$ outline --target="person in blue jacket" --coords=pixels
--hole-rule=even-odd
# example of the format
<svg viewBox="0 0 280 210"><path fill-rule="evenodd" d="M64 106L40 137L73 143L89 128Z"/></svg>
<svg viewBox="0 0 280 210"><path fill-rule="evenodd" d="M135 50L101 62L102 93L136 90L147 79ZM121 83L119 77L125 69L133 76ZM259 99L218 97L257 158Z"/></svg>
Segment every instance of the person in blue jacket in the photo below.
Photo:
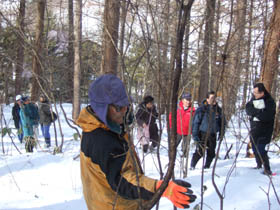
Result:
<svg viewBox="0 0 280 210"><path fill-rule="evenodd" d="M23 137L26 143L25 142L25 146L26 152L33 152L33 149L36 144L36 140L34 138L34 131L33 126L37 124L38 124L37 118L39 118L35 115L38 115L37 110L37 109L33 103L31 103L30 99L27 95L26 97L22 97L22 101L20 109L20 118L22 122L23 131L24 137Z"/></svg>
<svg viewBox="0 0 280 210"><path fill-rule="evenodd" d="M203 168L210 168L211 163L215 156L216 141L217 137L217 133L219 133L218 140L222 140L225 130L225 124L226 126L225 118L222 112L222 110L218 105L216 101L216 94L213 90L207 93L207 94L203 104L196 110L193 122L192 132L193 138L196 143L196 149L192 157L191 164L191 169L193 170L205 151L207 152L206 160Z"/></svg>

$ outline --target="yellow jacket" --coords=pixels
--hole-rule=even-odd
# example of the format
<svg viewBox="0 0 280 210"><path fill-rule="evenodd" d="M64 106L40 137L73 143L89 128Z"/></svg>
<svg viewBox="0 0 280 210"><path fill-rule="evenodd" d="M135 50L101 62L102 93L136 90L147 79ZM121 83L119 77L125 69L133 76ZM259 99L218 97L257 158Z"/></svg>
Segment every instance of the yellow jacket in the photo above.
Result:
<svg viewBox="0 0 280 210"><path fill-rule="evenodd" d="M136 153L133 146L129 147L127 134L120 135L112 131L96 117L91 108L88 106L82 110L78 119L76 122L83 130L81 145L80 159L81 171L81 176L84 196L89 210L106 210L110 209L121 210L134 210L138 209L140 198L143 203L152 197L156 189L156 180L146 177L143 173ZM139 184L137 181L137 174L138 178Z"/></svg>

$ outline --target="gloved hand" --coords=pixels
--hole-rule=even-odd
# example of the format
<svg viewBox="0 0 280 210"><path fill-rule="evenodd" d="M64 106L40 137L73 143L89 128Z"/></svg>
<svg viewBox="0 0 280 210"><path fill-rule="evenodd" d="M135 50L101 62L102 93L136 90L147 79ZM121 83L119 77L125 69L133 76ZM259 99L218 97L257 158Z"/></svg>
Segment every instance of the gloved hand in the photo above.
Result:
<svg viewBox="0 0 280 210"><path fill-rule="evenodd" d="M265 104L263 99L258 99L260 100L253 100L253 102L254 108L259 109L264 109L265 108Z"/></svg>
<svg viewBox="0 0 280 210"><path fill-rule="evenodd" d="M189 189L191 186L191 184L182 180L173 180L175 181L170 181L162 196L168 198L176 207L186 209L184 208L189 208L189 205L190 203L195 201L196 197L197 196L193 195L193 191ZM160 180L157 182L156 189L157 189L160 187L163 181L164 180Z"/></svg>
<svg viewBox="0 0 280 210"><path fill-rule="evenodd" d="M192 136L194 141L195 141L195 143L200 141L199 137L197 136Z"/></svg>

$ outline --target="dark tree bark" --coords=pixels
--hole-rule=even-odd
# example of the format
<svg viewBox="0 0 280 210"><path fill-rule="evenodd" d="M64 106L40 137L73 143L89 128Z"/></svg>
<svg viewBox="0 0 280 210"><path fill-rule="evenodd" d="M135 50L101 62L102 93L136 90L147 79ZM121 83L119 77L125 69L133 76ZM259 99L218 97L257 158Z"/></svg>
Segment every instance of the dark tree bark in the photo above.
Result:
<svg viewBox="0 0 280 210"><path fill-rule="evenodd" d="M18 43L17 47L18 47L17 51L16 66L15 73L16 71L15 80L15 95L21 94L22 80L23 65L24 59L24 38L25 34L24 33L25 29L24 27L25 9L25 0L20 0L20 4L18 20L18 31L17 35L18 39Z"/></svg>
<svg viewBox="0 0 280 210"><path fill-rule="evenodd" d="M35 46L34 53L32 63L32 75L33 73L32 81L31 96L31 100L36 101L39 97L41 86L43 84L41 79L40 78L42 74L42 57L43 41L44 21L44 17L46 2L46 0L38 0L37 3L37 14L36 27Z"/></svg>
<svg viewBox="0 0 280 210"><path fill-rule="evenodd" d="M274 79L276 79L275 75L277 75L279 63L278 61L280 42L280 0L274 0L274 8L272 16L270 22L269 28L265 38L265 42L264 57L262 65L261 74L261 80L264 84L269 93L270 92L274 81Z"/></svg>
<svg viewBox="0 0 280 210"><path fill-rule="evenodd" d="M74 82L73 87L74 85L73 94L73 105L72 116L75 121L78 117L80 112L80 85L81 65L81 49L82 29L82 0L75 0L76 4L75 5L75 22L74 37L75 35L74 44L74 78L73 80Z"/></svg>
<svg viewBox="0 0 280 210"><path fill-rule="evenodd" d="M103 39L103 51L101 69L101 74L105 74L109 73L117 75L118 59L118 51L117 47L118 45L118 31L119 27L120 11L120 0L105 0L104 20Z"/></svg>
<svg viewBox="0 0 280 210"><path fill-rule="evenodd" d="M73 4L73 0L68 0L68 22L69 26L68 31L68 59L67 78L67 86L68 90L66 94L66 100L70 102L72 102L73 98L73 86L74 68L74 45L73 47L74 39L74 23Z"/></svg>
<svg viewBox="0 0 280 210"><path fill-rule="evenodd" d="M200 60L202 63L200 71L201 72L199 90L198 102L200 103L205 97L205 96L209 89L209 73L211 66L210 67L211 62L212 52L213 34L213 30L214 20L215 10L216 0L207 0L206 10L205 21L206 22L205 26L204 37L204 42L202 58Z"/></svg>

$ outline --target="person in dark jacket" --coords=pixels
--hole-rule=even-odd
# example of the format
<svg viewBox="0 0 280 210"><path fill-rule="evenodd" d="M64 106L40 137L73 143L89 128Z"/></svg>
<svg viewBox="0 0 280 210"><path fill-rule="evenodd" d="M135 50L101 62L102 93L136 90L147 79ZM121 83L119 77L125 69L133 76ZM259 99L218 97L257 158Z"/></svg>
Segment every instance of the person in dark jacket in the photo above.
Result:
<svg viewBox="0 0 280 210"><path fill-rule="evenodd" d="M258 169L262 168L262 164L265 167L263 173L268 175L272 174L270 167L269 160L267 153L265 149L266 145L270 143L273 131L275 115L276 111L276 105L274 100L268 92L265 87L263 83L258 83L254 85L253 94L252 98L246 105L246 112L250 118L250 128L251 126L250 134L250 138L257 165L256 168Z"/></svg>
<svg viewBox="0 0 280 210"><path fill-rule="evenodd" d="M205 160L204 168L210 168L211 163L215 156L216 141L217 137L217 133L219 133L218 140L222 140L225 130L225 124L226 126L225 118L222 113L222 109L218 105L216 102L216 95L214 91L211 91L207 93L206 99L202 105L196 110L193 122L192 132L193 138L196 143L196 149L192 157L191 164L192 171L201 157L203 157L203 151L207 151L206 162Z"/></svg>
<svg viewBox="0 0 280 210"><path fill-rule="evenodd" d="M50 105L46 97L42 95L41 95L39 99L39 111L40 121L39 121L41 128L42 134L44 137L45 141L45 145L46 147L50 147L51 145L51 139L50 132L49 132L52 120L51 112L50 107Z"/></svg>
<svg viewBox="0 0 280 210"><path fill-rule="evenodd" d="M156 108L154 104L154 99L152 96L148 95L149 96L145 96L143 102L139 103L138 110L136 114L136 118L139 130L137 131L140 133L145 132L147 129L146 133L149 133L147 134L143 133L142 135L146 136L148 138L141 138L141 133L140 136L138 133L139 140L143 147L143 151L146 153L149 147L149 141L153 141L152 142L150 149L153 150L156 146L157 148L159 140L158 127L156 123L156 119L158 118L158 114Z"/></svg>
<svg viewBox="0 0 280 210"><path fill-rule="evenodd" d="M21 144L23 140L23 134L22 123L20 117L20 110L21 100L22 96L21 95L17 95L15 100L16 100L14 105L12 109L12 114L14 122L14 124L17 130L18 138Z"/></svg>
<svg viewBox="0 0 280 210"><path fill-rule="evenodd" d="M163 181L154 179L145 176L141 167L139 159L135 151L134 146L128 139L128 135L122 127L127 110L130 103L123 83L117 76L110 74L106 74L97 78L90 86L89 93L90 105L81 110L80 114L76 122L83 130L82 136L80 153L81 175L84 197L89 210L113 209L118 210L138 210L140 203L144 204L151 199ZM172 201L174 205L180 208L188 208L190 203L194 201L196 197L189 188L190 184L181 180L170 181L162 196Z"/></svg>

